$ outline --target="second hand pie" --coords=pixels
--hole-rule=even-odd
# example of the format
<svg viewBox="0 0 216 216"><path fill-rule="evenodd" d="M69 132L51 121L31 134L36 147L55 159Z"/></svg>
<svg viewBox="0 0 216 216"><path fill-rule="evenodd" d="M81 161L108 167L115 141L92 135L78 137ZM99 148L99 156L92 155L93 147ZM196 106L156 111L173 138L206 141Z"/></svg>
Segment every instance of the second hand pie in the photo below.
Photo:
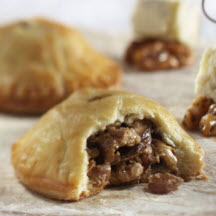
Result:
<svg viewBox="0 0 216 216"><path fill-rule="evenodd" d="M27 133L14 143L12 147L11 159L17 176L23 184L34 191L59 200L79 200L98 193L106 187L112 185L119 185L136 184L142 182L148 182L150 192L162 194L175 190L184 181L191 180L202 174L204 163L204 152L201 148L179 125L173 115L160 105L149 99L135 94L118 91L98 90L88 89L77 92L45 114Z"/></svg>
<svg viewBox="0 0 216 216"><path fill-rule="evenodd" d="M73 92L81 88L87 87L100 88L116 88L120 86L122 77L121 68L112 60L100 54L92 48L76 30L52 21L40 18L21 21L4 26L0 28L0 111L35 114L44 112L64 99Z"/></svg>

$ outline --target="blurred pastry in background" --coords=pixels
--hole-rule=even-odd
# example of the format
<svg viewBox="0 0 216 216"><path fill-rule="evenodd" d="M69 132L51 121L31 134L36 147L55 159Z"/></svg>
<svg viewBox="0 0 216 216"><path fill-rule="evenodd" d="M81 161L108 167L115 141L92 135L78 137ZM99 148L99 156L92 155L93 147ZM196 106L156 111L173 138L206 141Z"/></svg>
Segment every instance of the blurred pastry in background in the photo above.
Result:
<svg viewBox="0 0 216 216"><path fill-rule="evenodd" d="M117 88L121 83L122 74L121 69L114 61L100 54L92 48L80 34L75 30L55 22L41 18L37 18L16 22L0 28L0 110L8 112L36 114L41 113L47 110L64 99L73 92L81 88L89 87L100 88Z"/></svg>
<svg viewBox="0 0 216 216"><path fill-rule="evenodd" d="M159 104L147 98L132 93L117 91L86 89L77 92L49 111L23 136L12 145L11 159L16 174L20 181L30 189L52 198L63 200L79 200L98 193L108 186L133 185L142 182L148 182L149 191L153 193L162 194L177 190L178 186L185 181L195 179L202 174L204 163L204 151L180 126L173 115Z"/></svg>
<svg viewBox="0 0 216 216"><path fill-rule="evenodd" d="M210 48L205 51L202 59L199 73L198 74L195 85L196 85L195 89L198 96L193 102L190 108L186 112L183 122L183 126L188 129L193 130L200 130L204 136L216 136L216 48Z"/></svg>
<svg viewBox="0 0 216 216"><path fill-rule="evenodd" d="M140 70L146 70L150 71L172 69L179 68L193 63L194 58L192 49L197 43L199 27L199 15L198 10L195 6L191 6L187 0L138 0L137 6L132 20L134 35L134 41L129 46L126 52L125 60L129 64Z"/></svg>

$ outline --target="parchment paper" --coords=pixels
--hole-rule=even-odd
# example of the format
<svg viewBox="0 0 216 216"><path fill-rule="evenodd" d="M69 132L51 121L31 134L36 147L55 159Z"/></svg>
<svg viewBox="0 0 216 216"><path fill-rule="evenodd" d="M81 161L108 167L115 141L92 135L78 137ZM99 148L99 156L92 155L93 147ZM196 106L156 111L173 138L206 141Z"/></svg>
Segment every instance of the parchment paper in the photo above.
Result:
<svg viewBox="0 0 216 216"><path fill-rule="evenodd" d="M38 215L62 215L66 216L73 215L146 215L216 215L216 138L203 138L199 133L190 133L205 150L206 172L212 178L206 181L193 181L183 184L178 191L165 195L154 195L145 191L146 185L144 184L127 188L122 188L106 189L98 195L88 198L78 202L62 202L49 199L32 192L28 190L18 182L14 175L12 166L10 164L10 148L12 143L33 125L38 117L18 116L0 114L0 215L8 216L23 215L29 216ZM191 67L185 68L181 70L147 73L137 72L130 68L123 66L125 71L124 78L123 89L141 94L149 97L159 102L171 111L180 123L182 119L185 111L195 97L194 90L194 79L198 71L200 58L203 49L201 47L197 52L196 64ZM121 56L126 45L130 37L124 34L114 36L84 31L84 33L91 43L100 51L112 57L121 63Z"/></svg>

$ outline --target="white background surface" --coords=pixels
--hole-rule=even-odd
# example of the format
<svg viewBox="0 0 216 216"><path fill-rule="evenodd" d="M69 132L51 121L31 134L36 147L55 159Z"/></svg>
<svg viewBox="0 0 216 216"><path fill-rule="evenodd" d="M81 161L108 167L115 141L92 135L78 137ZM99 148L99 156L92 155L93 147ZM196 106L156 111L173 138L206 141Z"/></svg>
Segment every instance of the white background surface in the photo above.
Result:
<svg viewBox="0 0 216 216"><path fill-rule="evenodd" d="M0 23L2 23L19 18L37 16L45 16L55 18L58 20L74 26L107 32L113 32L117 33L121 32L125 32L130 30L130 18L133 12L137 0L0 0ZM201 34L202 38L206 41L211 42L216 44L216 24L209 22L202 14L201 30ZM206 0L206 4L209 11L213 16L216 15L216 0ZM201 0L188 0L190 1L201 8Z"/></svg>

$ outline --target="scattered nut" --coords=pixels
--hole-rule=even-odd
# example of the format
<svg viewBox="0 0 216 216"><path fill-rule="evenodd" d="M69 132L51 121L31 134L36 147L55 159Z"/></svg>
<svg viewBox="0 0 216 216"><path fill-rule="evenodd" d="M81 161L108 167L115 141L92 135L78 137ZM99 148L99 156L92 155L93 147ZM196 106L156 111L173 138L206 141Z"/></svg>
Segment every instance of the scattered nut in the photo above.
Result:
<svg viewBox="0 0 216 216"><path fill-rule="evenodd" d="M207 114L203 116L200 122L200 127L201 131L204 136L215 136L216 134L216 104L212 104L209 109L208 113Z"/></svg>
<svg viewBox="0 0 216 216"><path fill-rule="evenodd" d="M182 123L185 128L191 130L195 130L199 128L199 124L202 117L203 116L207 113L210 106L214 102L211 98L203 97L197 97L193 102L190 108L187 110Z"/></svg>

